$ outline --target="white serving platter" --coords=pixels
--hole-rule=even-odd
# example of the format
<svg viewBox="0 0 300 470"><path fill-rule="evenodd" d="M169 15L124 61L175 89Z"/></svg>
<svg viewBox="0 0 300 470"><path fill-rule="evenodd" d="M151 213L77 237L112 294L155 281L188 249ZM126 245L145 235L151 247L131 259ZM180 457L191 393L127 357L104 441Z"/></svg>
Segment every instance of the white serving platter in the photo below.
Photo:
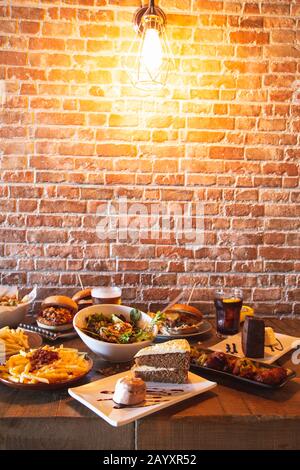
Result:
<svg viewBox="0 0 300 470"><path fill-rule="evenodd" d="M70 395L101 417L111 425L116 427L124 425L190 398L203 393L214 388L217 384L190 372L189 373L189 380L187 384L171 384L147 382L147 391L146 400L142 404L123 408L117 408L112 398L116 382L120 378L132 373L127 371L89 383L85 385L68 389Z"/></svg>
<svg viewBox="0 0 300 470"><path fill-rule="evenodd" d="M291 350L295 348L300 344L300 340L299 338L275 332L275 336L277 341L276 345L271 347L265 347L265 353L263 358L255 358L260 362L268 364L272 364L274 362L282 356ZM244 357L241 341L241 331L237 334L232 336L228 336L228 338L210 347L210 349L215 351L222 352L234 355L240 357Z"/></svg>

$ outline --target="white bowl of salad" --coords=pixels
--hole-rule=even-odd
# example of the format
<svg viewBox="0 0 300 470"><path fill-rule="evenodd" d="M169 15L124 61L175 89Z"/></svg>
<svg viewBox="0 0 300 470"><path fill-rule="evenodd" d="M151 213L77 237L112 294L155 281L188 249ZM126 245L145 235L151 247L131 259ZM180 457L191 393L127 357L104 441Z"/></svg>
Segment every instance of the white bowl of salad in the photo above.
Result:
<svg viewBox="0 0 300 470"><path fill-rule="evenodd" d="M156 324L160 318L159 312L154 319L140 310L126 306L111 304L98 304L81 310L76 314L73 320L74 327L80 337L83 341L93 352L109 362L129 362L139 350L151 344L157 334L157 328Z"/></svg>

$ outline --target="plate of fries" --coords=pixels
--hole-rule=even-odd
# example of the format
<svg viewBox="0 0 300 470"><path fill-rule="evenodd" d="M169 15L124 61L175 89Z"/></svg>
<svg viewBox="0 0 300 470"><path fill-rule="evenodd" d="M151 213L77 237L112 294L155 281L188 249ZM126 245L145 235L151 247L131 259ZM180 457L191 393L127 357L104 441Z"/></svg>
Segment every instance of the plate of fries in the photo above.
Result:
<svg viewBox="0 0 300 470"><path fill-rule="evenodd" d="M79 381L89 373L93 365L92 359L85 353L73 348L66 348L62 345L58 347L46 345L40 348L31 350L27 352L23 351L10 357L3 365L0 365L0 382L12 388L34 390L53 390L61 388L66 388Z"/></svg>
<svg viewBox="0 0 300 470"><path fill-rule="evenodd" d="M12 329L7 326L0 328L0 365L2 361L2 355L6 358L10 356L18 353L22 350L25 351L33 348L37 348L41 346L42 342L42 338L38 333L32 332L25 332L22 328Z"/></svg>

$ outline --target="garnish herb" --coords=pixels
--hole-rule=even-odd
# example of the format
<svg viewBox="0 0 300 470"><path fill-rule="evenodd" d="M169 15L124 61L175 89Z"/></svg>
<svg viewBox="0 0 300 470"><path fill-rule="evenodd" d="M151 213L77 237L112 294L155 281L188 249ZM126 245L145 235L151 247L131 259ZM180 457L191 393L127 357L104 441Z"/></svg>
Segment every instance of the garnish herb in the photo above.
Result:
<svg viewBox="0 0 300 470"><path fill-rule="evenodd" d="M141 311L135 308L131 310L130 315L130 319L133 324L133 325L137 325L137 324L141 317Z"/></svg>
<svg viewBox="0 0 300 470"><path fill-rule="evenodd" d="M152 327L158 323L164 321L165 319L165 314L159 311L158 311L153 318L150 325Z"/></svg>

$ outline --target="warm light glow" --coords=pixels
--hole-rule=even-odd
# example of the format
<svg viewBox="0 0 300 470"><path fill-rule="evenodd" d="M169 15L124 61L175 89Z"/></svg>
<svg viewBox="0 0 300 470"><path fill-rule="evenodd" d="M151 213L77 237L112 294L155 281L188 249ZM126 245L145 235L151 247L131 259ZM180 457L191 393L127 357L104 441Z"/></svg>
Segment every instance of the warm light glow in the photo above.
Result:
<svg viewBox="0 0 300 470"><path fill-rule="evenodd" d="M149 7L143 7L137 10L134 17L134 24L136 35L127 53L122 59L122 64L134 86L139 89L149 92L154 92L166 86L169 73L175 68L175 62L170 48L165 26L166 22L166 16L162 10L154 5L154 1L150 0Z"/></svg>
<svg viewBox="0 0 300 470"><path fill-rule="evenodd" d="M163 51L161 41L159 36L159 32L155 29L148 28L145 32L144 42L143 42L141 59L144 65L147 69L149 74L153 76L158 72L162 64L163 56Z"/></svg>

